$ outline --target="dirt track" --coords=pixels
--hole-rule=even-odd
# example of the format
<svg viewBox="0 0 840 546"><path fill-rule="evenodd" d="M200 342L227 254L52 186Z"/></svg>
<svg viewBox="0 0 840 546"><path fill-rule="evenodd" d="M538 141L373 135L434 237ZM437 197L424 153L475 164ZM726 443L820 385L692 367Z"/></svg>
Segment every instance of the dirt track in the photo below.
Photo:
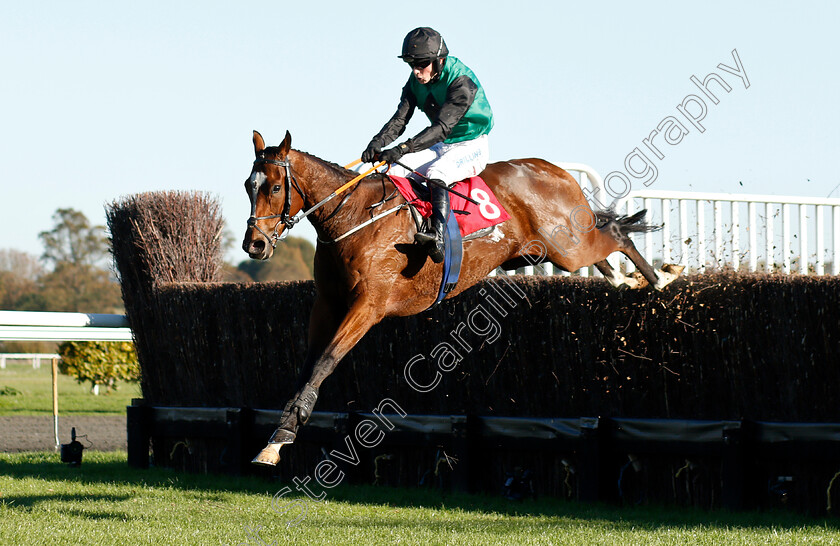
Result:
<svg viewBox="0 0 840 546"><path fill-rule="evenodd" d="M126 416L59 416L59 443L69 443L71 439L71 427L76 427L77 436L87 435L87 441L83 438L76 438L88 449L102 451L126 450ZM53 420L52 416L0 416L0 452L13 452L53 450L55 446Z"/></svg>

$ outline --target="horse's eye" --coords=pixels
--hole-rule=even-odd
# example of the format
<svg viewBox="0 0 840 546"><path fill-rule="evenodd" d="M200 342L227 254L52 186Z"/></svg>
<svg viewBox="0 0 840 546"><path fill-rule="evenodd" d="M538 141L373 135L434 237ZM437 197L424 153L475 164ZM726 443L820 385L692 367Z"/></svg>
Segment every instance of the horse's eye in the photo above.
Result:
<svg viewBox="0 0 840 546"><path fill-rule="evenodd" d="M272 188L272 193L275 194L279 193L281 189L281 186L279 185L274 185Z"/></svg>

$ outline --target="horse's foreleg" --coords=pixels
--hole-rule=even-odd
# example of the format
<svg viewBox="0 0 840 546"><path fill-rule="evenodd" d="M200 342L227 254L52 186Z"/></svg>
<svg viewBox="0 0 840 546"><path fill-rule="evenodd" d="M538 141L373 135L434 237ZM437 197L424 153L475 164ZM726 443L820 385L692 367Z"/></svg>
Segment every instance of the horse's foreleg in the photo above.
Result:
<svg viewBox="0 0 840 546"><path fill-rule="evenodd" d="M338 363L381 317L376 311L375 306L366 302L356 301L341 321L323 352L304 373L305 382L298 392L287 404L281 417L280 424L270 439L268 444L252 462L259 465L274 466L280 460L279 451L282 445L294 442L298 428L308 420L318 396L319 389L322 383L335 369Z"/></svg>

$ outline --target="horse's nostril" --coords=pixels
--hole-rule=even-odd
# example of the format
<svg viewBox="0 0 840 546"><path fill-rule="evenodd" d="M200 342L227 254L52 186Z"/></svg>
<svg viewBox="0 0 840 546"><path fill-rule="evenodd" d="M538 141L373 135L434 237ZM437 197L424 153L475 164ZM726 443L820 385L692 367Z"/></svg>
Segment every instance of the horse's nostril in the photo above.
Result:
<svg viewBox="0 0 840 546"><path fill-rule="evenodd" d="M253 240L250 244L248 250L248 254L254 254L263 252L265 248L265 242L261 240Z"/></svg>
<svg viewBox="0 0 840 546"><path fill-rule="evenodd" d="M244 251L250 255L261 252L264 247L264 242L258 239L254 239L250 240L247 239L243 241L242 247Z"/></svg>

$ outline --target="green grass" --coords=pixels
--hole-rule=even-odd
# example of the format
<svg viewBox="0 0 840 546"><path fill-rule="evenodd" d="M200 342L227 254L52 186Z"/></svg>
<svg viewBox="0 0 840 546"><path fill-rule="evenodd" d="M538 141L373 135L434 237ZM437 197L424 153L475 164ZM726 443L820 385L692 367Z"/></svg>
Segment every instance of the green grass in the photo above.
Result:
<svg viewBox="0 0 840 546"><path fill-rule="evenodd" d="M34 370L29 363L9 361L5 370L0 368L0 392L6 392L4 386L20 391L20 395L0 394L0 416L19 415L52 415L52 393L51 362L43 361L40 369ZM139 383L118 383L118 390L106 394L102 388L100 396L90 394L90 383L79 384L76 380L68 376L59 374L58 379L59 411L61 415L101 415L105 414L124 415L126 406L130 405L131 399L141 397Z"/></svg>
<svg viewBox="0 0 840 546"><path fill-rule="evenodd" d="M727 513L651 507L626 509L570 503L551 499L513 503L496 496L444 495L432 490L341 486L330 491L323 502L308 501L303 497L284 497L281 502L295 499L299 506L282 516L271 509L271 497L285 485L259 479L179 474L163 469L135 470L127 467L125 453L85 452L81 468L67 468L51 453L0 454L0 544L30 545L53 544L138 545L237 544L390 544L514 545L535 544L840 544L839 520L817 520L789 513ZM298 524L287 528L287 523L301 514L303 505L308 511Z"/></svg>

